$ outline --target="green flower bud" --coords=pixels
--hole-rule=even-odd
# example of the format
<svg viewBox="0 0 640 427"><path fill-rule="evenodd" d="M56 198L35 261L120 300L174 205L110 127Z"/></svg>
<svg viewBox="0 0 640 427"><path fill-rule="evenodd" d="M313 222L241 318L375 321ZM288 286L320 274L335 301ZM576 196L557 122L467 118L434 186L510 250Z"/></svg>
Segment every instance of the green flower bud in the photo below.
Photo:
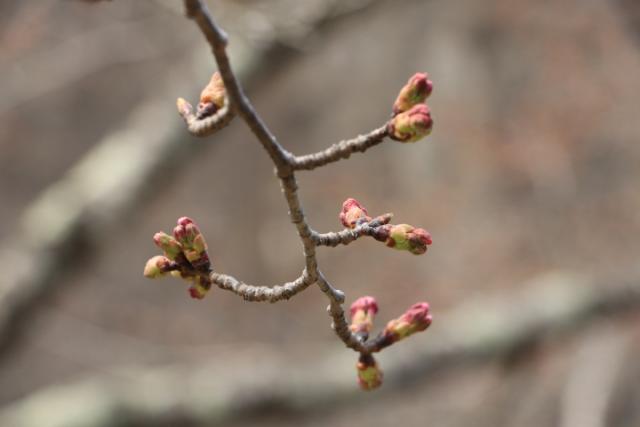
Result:
<svg viewBox="0 0 640 427"><path fill-rule="evenodd" d="M356 366L357 369L358 381L360 388L366 391L369 391L379 387L382 383L383 377L383 371L378 367L376 362L372 355L361 355Z"/></svg>
<svg viewBox="0 0 640 427"><path fill-rule="evenodd" d="M433 88L433 83L428 78L428 73L417 73L411 77L405 86L401 90L394 104L393 109L394 115L410 110L414 106L423 103L431 93Z"/></svg>
<svg viewBox="0 0 640 427"><path fill-rule="evenodd" d="M432 317L429 312L429 304L425 302L415 304L406 311L403 315L396 319L389 321L382 334L385 336L386 345L390 345L415 333L426 329L432 324Z"/></svg>
<svg viewBox="0 0 640 427"><path fill-rule="evenodd" d="M176 239L169 235L163 232L157 232L153 237L154 242L159 248L163 250L165 256L171 260L175 260L178 255L182 252L182 247Z"/></svg>
<svg viewBox="0 0 640 427"><path fill-rule="evenodd" d="M429 107L424 104L417 104L409 110L396 115L387 125L387 130L390 138L394 139L401 142L415 142L430 134L433 126L433 121L431 116Z"/></svg>
<svg viewBox="0 0 640 427"><path fill-rule="evenodd" d="M143 273L145 277L154 279L162 276L169 271L172 265L171 261L167 257L158 255L153 257L148 260L145 266Z"/></svg>
<svg viewBox="0 0 640 427"><path fill-rule="evenodd" d="M402 250L406 250L416 255L422 254L427 251L427 246L432 244L432 238L429 232L420 228L416 228L407 224L400 224L396 225L385 225L379 228L376 235L374 237L379 240L383 240L387 246Z"/></svg>

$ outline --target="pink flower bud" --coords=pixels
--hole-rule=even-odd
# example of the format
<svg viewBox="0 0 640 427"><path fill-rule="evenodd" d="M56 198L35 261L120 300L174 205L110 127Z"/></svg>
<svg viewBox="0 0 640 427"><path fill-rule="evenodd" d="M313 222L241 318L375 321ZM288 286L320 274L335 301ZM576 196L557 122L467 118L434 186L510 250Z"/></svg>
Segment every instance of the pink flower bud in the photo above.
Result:
<svg viewBox="0 0 640 427"><path fill-rule="evenodd" d="M428 78L428 73L417 73L411 77L405 86L401 90L394 104L393 109L394 115L410 110L414 106L423 103L431 93L433 88L433 83Z"/></svg>
<svg viewBox="0 0 640 427"><path fill-rule="evenodd" d="M165 256L171 260L175 260L178 255L182 252L182 247L178 241L174 238L163 232L157 232L153 237L154 242L158 247L164 251Z"/></svg>
<svg viewBox="0 0 640 427"><path fill-rule="evenodd" d="M378 387L382 384L383 376L383 372L378 366L372 355L361 355L356 366L358 377L358 381L360 388L366 391L372 390Z"/></svg>
<svg viewBox="0 0 640 427"><path fill-rule="evenodd" d="M410 232L408 234L408 243L409 247L408 250L415 255L419 255L425 253L427 250L427 246L432 244L432 238L429 232L424 229L420 228L415 228Z"/></svg>
<svg viewBox="0 0 640 427"><path fill-rule="evenodd" d="M368 335L373 327L373 319L378 310L378 306L376 301L373 297L365 296L357 299L350 307L351 321L350 329L354 333Z"/></svg>
<svg viewBox="0 0 640 427"><path fill-rule="evenodd" d="M145 266L143 275L148 278L156 278L161 277L170 270L172 265L171 260L164 256L157 255L153 257L148 260Z"/></svg>
<svg viewBox="0 0 640 427"><path fill-rule="evenodd" d="M207 252L207 245L205 240L199 229L193 220L187 217L181 217L178 221L178 225L174 228L173 233L174 237L182 247L182 251L188 261L197 267L209 262Z"/></svg>
<svg viewBox="0 0 640 427"><path fill-rule="evenodd" d="M422 254L427 251L427 246L432 244L432 238L429 232L420 228L416 228L407 224L399 224L397 225L386 225L379 228L374 236L378 240L384 241L387 246L402 250L406 250L416 255Z"/></svg>
<svg viewBox="0 0 640 427"><path fill-rule="evenodd" d="M389 321L383 332L386 339L387 345L400 340L420 331L427 329L432 324L432 317L429 312L429 304L425 302L415 304L406 311L403 315L396 319Z"/></svg>
<svg viewBox="0 0 640 427"><path fill-rule="evenodd" d="M424 104L418 104L407 111L400 113L390 120L387 126L387 130L390 138L394 139L401 142L415 142L430 134L433 126L433 121L431 116L429 107Z"/></svg>
<svg viewBox="0 0 640 427"><path fill-rule="evenodd" d="M350 198L343 203L341 212L339 216L340 220L345 227L354 229L359 222L367 222L372 220L368 215L367 210L356 199Z"/></svg>
<svg viewBox="0 0 640 427"><path fill-rule="evenodd" d="M203 299L211 288L211 283L208 279L198 276L191 279L191 283L188 290L191 298L196 299Z"/></svg>
<svg viewBox="0 0 640 427"><path fill-rule="evenodd" d="M215 72L212 76L210 82L202 91L200 97L200 101L198 105L197 116L200 119L213 115L216 112L223 107L226 94L226 92L222 78L219 72Z"/></svg>

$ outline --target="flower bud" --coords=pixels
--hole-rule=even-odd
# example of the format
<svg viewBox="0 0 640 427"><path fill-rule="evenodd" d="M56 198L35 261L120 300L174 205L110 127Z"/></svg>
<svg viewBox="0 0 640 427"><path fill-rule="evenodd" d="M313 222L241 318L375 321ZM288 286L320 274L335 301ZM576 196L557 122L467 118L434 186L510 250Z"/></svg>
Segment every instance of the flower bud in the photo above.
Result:
<svg viewBox="0 0 640 427"><path fill-rule="evenodd" d="M341 222L345 227L354 229L359 222L367 222L371 220L371 219L368 215L366 208L361 205L358 201L352 198L348 198L343 204L339 217Z"/></svg>
<svg viewBox="0 0 640 427"><path fill-rule="evenodd" d="M432 317L429 313L429 304L425 302L415 304L406 311L403 315L396 319L389 321L383 332L387 346L409 336L417 332L422 331L428 328L432 322Z"/></svg>
<svg viewBox="0 0 640 427"><path fill-rule="evenodd" d="M153 257L148 260L145 266L143 273L145 277L154 279L155 278L161 277L168 272L172 264L170 259L166 258L168 257L158 255Z"/></svg>
<svg viewBox="0 0 640 427"><path fill-rule="evenodd" d="M390 138L394 139L401 142L415 142L430 134L432 129L433 123L429 107L424 104L418 104L407 111L400 113L390 120L387 126L387 130Z"/></svg>
<svg viewBox="0 0 640 427"><path fill-rule="evenodd" d="M428 78L428 73L417 73L411 77L405 86L401 90L393 106L393 114L395 115L409 110L416 105L423 103L431 93L433 88L433 83Z"/></svg>
<svg viewBox="0 0 640 427"><path fill-rule="evenodd" d="M157 232L153 237L154 242L158 247L164 251L165 256L171 260L175 260L178 255L182 252L182 247L176 239L169 235L163 232Z"/></svg>
<svg viewBox="0 0 640 427"><path fill-rule="evenodd" d="M199 229L192 219L185 217L181 217L178 221L178 225L174 228L173 233L175 238L182 247L182 252L190 263L196 267L202 266L205 263L209 263L207 252L207 245L205 240Z"/></svg>
<svg viewBox="0 0 640 427"><path fill-rule="evenodd" d="M201 276L197 276L190 279L189 293L192 299L202 299L205 297L211 286L211 282L207 279Z"/></svg>
<svg viewBox="0 0 640 427"><path fill-rule="evenodd" d="M399 224L397 225L388 225L382 226L375 237L376 239L380 240L384 239L386 245L401 250L406 250L416 255L426 253L428 245L432 244L432 238L429 232L420 228L416 228L407 224Z"/></svg>
<svg viewBox="0 0 640 427"><path fill-rule="evenodd" d="M365 296L357 299L350 307L351 321L350 330L354 333L368 335L373 327L373 320L374 316L378 311L378 306L376 300L370 296Z"/></svg>
<svg viewBox="0 0 640 427"><path fill-rule="evenodd" d="M382 370L378 367L376 362L372 355L364 355L362 353L356 366L357 369L358 381L360 388L366 391L372 390L378 387L382 384L383 374Z"/></svg>
<svg viewBox="0 0 640 427"><path fill-rule="evenodd" d="M226 92L222 78L219 72L214 72L209 83L202 91L200 97L200 101L198 105L197 116L200 119L213 115L216 112L223 107L226 95Z"/></svg>

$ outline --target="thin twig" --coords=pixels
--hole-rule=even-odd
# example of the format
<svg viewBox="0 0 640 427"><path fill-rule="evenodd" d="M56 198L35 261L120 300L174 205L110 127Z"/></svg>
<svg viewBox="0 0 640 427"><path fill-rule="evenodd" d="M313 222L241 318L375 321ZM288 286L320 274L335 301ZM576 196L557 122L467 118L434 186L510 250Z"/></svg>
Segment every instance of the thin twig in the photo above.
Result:
<svg viewBox="0 0 640 427"><path fill-rule="evenodd" d="M288 299L307 288L310 285L314 283L305 270L302 275L293 281L284 284L271 287L265 286L252 286L240 281L233 277L227 275L216 273L211 273L210 278L211 282L216 285L221 289L230 291L241 296L248 301L260 302L264 301L272 303Z"/></svg>
<svg viewBox="0 0 640 427"><path fill-rule="evenodd" d="M388 134L386 124L364 135L360 135L352 139L339 142L320 152L295 157L293 161L293 166L295 170L311 170L330 163L349 158L352 153L357 152L363 153L368 149L383 142Z"/></svg>
<svg viewBox="0 0 640 427"><path fill-rule="evenodd" d="M209 136L215 133L229 124L233 118L234 114L230 107L227 99L225 99L225 104L214 115L201 119L199 119L193 111L191 106L185 107L185 110L180 109L180 113L187 125L188 131L192 134L200 137Z"/></svg>
<svg viewBox="0 0 640 427"><path fill-rule="evenodd" d="M321 234L314 231L312 233L312 237L318 246L325 246L334 247L340 245L347 245L361 237L366 236L370 236L375 237L377 233L377 228L381 225L388 224L392 217L392 214L384 214L367 223L360 224L353 229L347 229L337 232L332 232Z"/></svg>

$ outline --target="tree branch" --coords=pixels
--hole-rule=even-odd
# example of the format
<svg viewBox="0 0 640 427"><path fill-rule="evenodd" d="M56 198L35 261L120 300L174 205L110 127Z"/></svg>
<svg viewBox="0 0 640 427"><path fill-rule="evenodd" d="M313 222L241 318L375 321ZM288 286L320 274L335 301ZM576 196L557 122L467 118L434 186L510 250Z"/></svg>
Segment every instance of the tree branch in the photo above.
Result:
<svg viewBox="0 0 640 427"><path fill-rule="evenodd" d="M352 139L341 141L320 152L300 156L296 156L293 160L293 168L296 170L312 170L330 163L349 158L352 153L358 152L363 153L370 148L382 143L388 135L386 124L364 135L360 135Z"/></svg>
<svg viewBox="0 0 640 427"><path fill-rule="evenodd" d="M360 362L357 367L359 382L362 388L371 389L381 385L381 374L371 353L377 351L416 332L426 329L431 323L428 303L419 303L387 326L383 335L370 342L366 342L372 321L366 311L360 313L362 324L348 324L342 306L344 294L330 284L320 271L316 255L316 246L335 246L349 243L363 235L368 235L385 242L389 246L419 254L425 253L427 245L431 244L431 236L427 231L405 224L387 225L392 215L384 215L373 220L368 216L365 208L352 198L344 202L340 218L345 226L353 229L336 233L320 234L312 230L306 221L303 208L297 193L298 187L295 170L310 170L348 157L354 152L362 152L382 142L386 136L404 142L414 142L431 132L432 122L429 109L423 102L431 94L432 85L425 72L414 75L400 92L393 107L394 116L387 124L367 134L335 144L323 151L296 158L281 146L257 113L247 97L233 71L226 51L228 39L212 18L201 0L183 0L187 16L195 21L208 42L218 66L219 74L214 74L208 86L202 92L198 109L200 114L222 105L228 102L230 109L242 118L272 159L289 209L289 216L302 243L305 260L305 273L295 281L280 287L270 288L247 285L229 276L209 272L211 267L204 238L190 218L181 218L174 232L175 240L162 232L156 243L166 254L149 259L145 272L146 277L156 278L169 261L179 258L181 269L179 276L192 282L189 289L192 297L203 298L213 281L222 289L232 291L248 300L277 302L291 297L315 282L330 301L328 310L333 320L332 328L347 347L361 353ZM189 125L196 122L191 105L179 98L178 109ZM188 222L191 226L190 238L184 228ZM197 263L195 281L191 263ZM351 306L352 322L357 309ZM377 312L375 300L370 307ZM216 116L213 121L216 125L221 120Z"/></svg>
<svg viewBox="0 0 640 427"><path fill-rule="evenodd" d="M238 280L231 276L214 272L210 274L210 281L221 289L230 291L240 296L245 300L259 302L265 301L273 303L283 300L287 300L305 289L310 285L314 283L305 270L302 275L293 281L284 284L271 287L265 286L252 286Z"/></svg>

